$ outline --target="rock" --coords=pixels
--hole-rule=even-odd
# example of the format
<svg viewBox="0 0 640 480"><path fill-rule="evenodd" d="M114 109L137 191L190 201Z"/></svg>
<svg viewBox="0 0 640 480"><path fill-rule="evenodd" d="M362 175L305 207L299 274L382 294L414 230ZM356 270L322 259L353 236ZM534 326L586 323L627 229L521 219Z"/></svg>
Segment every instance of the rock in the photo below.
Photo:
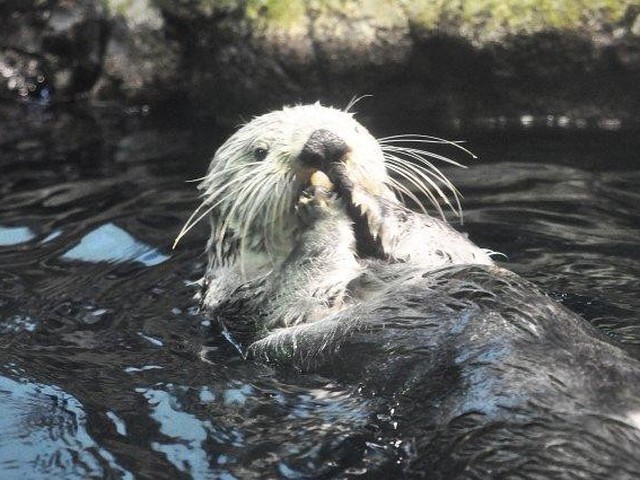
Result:
<svg viewBox="0 0 640 480"><path fill-rule="evenodd" d="M100 100L124 101L128 103L157 103L166 101L189 87L186 83L181 48L177 41L170 38L171 33L159 9L146 0L109 0L107 4L110 16L110 34L106 44L101 75L92 92L92 98Z"/></svg>
<svg viewBox="0 0 640 480"><path fill-rule="evenodd" d="M237 123L240 114L249 115L290 103L320 100L339 106L360 95L372 94L376 99L357 108L390 118L401 117L414 124L426 119L452 121L477 116L566 114L574 117L589 116L635 117L640 108L640 7L630 0L585 0L579 3L556 0L488 0L484 2L406 0L402 2L377 0L0 0L0 96L39 100L79 98L88 92L92 101L159 105L177 101L196 112L213 113L219 121Z"/></svg>
<svg viewBox="0 0 640 480"><path fill-rule="evenodd" d="M28 0L24 2L10 1L0 3L0 29L3 33L0 45L0 73L2 77L2 96L34 99L47 102L54 93L61 99L70 97L89 90L100 73L102 42L106 26L103 7L98 0Z"/></svg>
<svg viewBox="0 0 640 480"><path fill-rule="evenodd" d="M42 61L38 56L22 51L11 48L5 48L0 51L0 98L9 98L32 99L46 102L51 96L53 89Z"/></svg>
<svg viewBox="0 0 640 480"><path fill-rule="evenodd" d="M403 70L411 53L412 45L407 21L401 9L388 2L365 2L364 6L353 2L296 0L288 2L269 1L229 2L203 1L190 2L158 1L161 7L174 24L181 25L181 30L190 32L188 65L194 87L188 94L195 104L206 106L222 118L228 115L237 122L237 112L256 113L288 103L315 101L319 99L332 100L345 105L352 97L368 93L378 86L391 81Z"/></svg>
<svg viewBox="0 0 640 480"><path fill-rule="evenodd" d="M191 77L188 97L198 106L217 113L218 118L237 121L238 113L255 114L287 103L321 100L343 106L354 96L372 93L377 110L362 105L372 113L403 117L410 123L432 119L438 121L480 116L565 113L575 116L612 115L634 115L640 105L639 93L632 85L638 82L640 37L633 33L638 15L632 1L608 2L588 0L579 6L560 0L525 2L518 0L475 2L444 2L364 0L311 0L307 1L249 0L242 2L202 0L183 1L156 0L166 17L186 35L181 41L188 45L187 70ZM625 88L611 90L612 83Z"/></svg>
<svg viewBox="0 0 640 480"><path fill-rule="evenodd" d="M455 3L446 3L435 13L420 2L412 2L415 8L407 10L413 24L415 44L427 59L440 53L430 70L446 77L447 82L429 78L443 95L452 95L459 117L533 114L539 115L564 113L574 117L610 115L633 116L640 105L640 94L630 86L640 81L637 69L640 60L627 53L640 47L640 39L630 32L639 7L625 1L607 3L593 0L579 4L555 0L527 3L517 0L504 1L464 2L456 8ZM442 46L440 42L449 42L448 46ZM419 95L429 95L423 89Z"/></svg>

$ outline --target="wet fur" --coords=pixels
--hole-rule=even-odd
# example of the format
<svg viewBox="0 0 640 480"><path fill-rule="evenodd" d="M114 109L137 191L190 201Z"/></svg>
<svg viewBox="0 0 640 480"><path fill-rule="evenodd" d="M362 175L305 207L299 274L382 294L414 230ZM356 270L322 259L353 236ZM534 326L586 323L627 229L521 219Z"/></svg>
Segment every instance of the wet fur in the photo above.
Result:
<svg viewBox="0 0 640 480"><path fill-rule="evenodd" d="M640 479L640 364L580 317L553 301L529 282L491 262L485 252L440 220L407 210L389 194L374 196L369 189L361 193L378 213L374 225L386 255L379 259L357 256L357 239L344 200L327 191L308 189L298 198L294 197L285 228L290 246L279 260L245 278L236 262L221 262L214 250L219 249L215 217L203 306L237 337L247 358L320 371L388 398L393 421L400 422L407 448L403 470L406 475L438 479L482 478L546 479L601 478ZM218 288L222 279L228 282L226 288Z"/></svg>

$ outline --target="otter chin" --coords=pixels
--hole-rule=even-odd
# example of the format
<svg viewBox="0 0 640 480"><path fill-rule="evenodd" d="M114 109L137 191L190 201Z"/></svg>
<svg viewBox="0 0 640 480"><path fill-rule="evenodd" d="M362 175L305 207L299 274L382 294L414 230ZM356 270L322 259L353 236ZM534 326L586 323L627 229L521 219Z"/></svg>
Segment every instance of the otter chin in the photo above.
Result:
<svg viewBox="0 0 640 480"><path fill-rule="evenodd" d="M316 104L291 107L262 115L243 126L218 149L199 188L203 199L178 238L202 218L209 218L212 233L206 248L209 259L200 297L203 310L229 333L246 359L322 373L386 399L377 403L413 447L403 454L401 469L405 478L640 479L640 363L585 320L549 298L533 284L493 262L488 249L478 247L439 216L429 215L428 206L440 213L442 204L458 211L458 192L433 162L454 162L428 151L429 143L446 141L424 135L401 135L376 140L350 113Z"/></svg>

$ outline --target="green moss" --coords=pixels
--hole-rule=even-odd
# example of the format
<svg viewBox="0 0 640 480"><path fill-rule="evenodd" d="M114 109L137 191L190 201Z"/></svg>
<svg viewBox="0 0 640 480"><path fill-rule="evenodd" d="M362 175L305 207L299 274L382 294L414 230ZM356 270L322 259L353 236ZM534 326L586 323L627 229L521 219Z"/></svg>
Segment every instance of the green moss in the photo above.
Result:
<svg viewBox="0 0 640 480"><path fill-rule="evenodd" d="M587 25L590 18L604 18L614 22L622 19L628 7L633 4L635 0L464 0L407 0L403 4L409 17L418 24L427 28L433 28L450 25L467 28L473 31L500 31L512 33L553 29L575 30Z"/></svg>
<svg viewBox="0 0 640 480"><path fill-rule="evenodd" d="M120 15L125 16L126 12L131 6L132 0L104 0L104 4L108 12L112 15Z"/></svg>
<svg viewBox="0 0 640 480"><path fill-rule="evenodd" d="M301 22L306 13L305 0L247 0L246 14L248 18L255 21L263 21L269 24L281 26L291 26L297 23Z"/></svg>
<svg viewBox="0 0 640 480"><path fill-rule="evenodd" d="M267 28L273 26L287 28L303 23L308 9L322 15L340 15L359 17L374 16L379 23L386 21L392 25L406 22L407 18L416 25L426 28L454 29L467 37L486 38L496 38L510 33L533 32L551 29L575 30L589 27L591 19L615 22L622 19L628 7L635 4L638 0L188 0L148 0L153 4L166 9L185 9L202 18L207 18L219 12L242 12L246 19ZM138 0L103 0L110 13L125 15Z"/></svg>

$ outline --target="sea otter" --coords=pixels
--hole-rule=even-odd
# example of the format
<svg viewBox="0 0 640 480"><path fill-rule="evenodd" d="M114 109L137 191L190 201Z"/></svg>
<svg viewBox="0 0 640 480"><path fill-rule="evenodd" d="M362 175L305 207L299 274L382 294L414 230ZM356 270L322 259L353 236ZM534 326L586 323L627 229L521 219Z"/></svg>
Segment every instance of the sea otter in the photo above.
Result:
<svg viewBox="0 0 640 480"><path fill-rule="evenodd" d="M409 136L377 141L349 113L315 104L288 108L260 116L241 128L217 151L201 186L203 201L180 235L201 218L209 216L212 232L207 247L209 262L202 284L201 306L229 333L247 359L323 372L389 399L395 421L403 423L410 448L401 468L404 476L443 479L635 479L640 478L640 363L583 319L555 302L526 280L492 262L491 251L478 247L443 220L430 216L419 200L456 199L456 190L431 162L437 156L402 143L439 142L433 137ZM403 197L423 211L417 212L403 206Z"/></svg>

